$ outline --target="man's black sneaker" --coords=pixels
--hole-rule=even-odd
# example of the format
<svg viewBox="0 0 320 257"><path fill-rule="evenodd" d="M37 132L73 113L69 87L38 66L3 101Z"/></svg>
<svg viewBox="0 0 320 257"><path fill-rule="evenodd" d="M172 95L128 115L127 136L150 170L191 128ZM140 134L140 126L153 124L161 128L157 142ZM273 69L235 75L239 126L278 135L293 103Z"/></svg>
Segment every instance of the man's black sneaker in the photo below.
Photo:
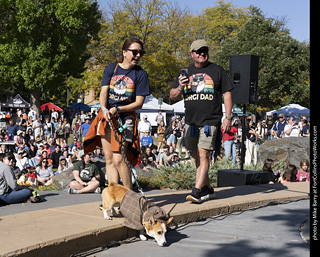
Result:
<svg viewBox="0 0 320 257"><path fill-rule="evenodd" d="M215 198L215 195L213 187L203 186L200 193L200 197L202 201L204 201Z"/></svg>
<svg viewBox="0 0 320 257"><path fill-rule="evenodd" d="M201 203L203 202L201 198L201 190L194 187L192 189L192 193L185 198L187 199L185 200L190 201L194 203Z"/></svg>

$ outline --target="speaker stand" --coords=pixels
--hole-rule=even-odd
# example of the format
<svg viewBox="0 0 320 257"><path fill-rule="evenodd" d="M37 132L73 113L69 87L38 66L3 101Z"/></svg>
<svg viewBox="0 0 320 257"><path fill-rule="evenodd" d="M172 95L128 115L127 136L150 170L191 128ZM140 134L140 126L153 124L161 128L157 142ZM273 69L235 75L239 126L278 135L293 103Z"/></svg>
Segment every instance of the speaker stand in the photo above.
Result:
<svg viewBox="0 0 320 257"><path fill-rule="evenodd" d="M243 171L244 160L245 156L245 141L246 137L245 132L245 125L246 127L245 123L246 119L245 121L246 108L246 104L243 104L243 108L242 123L242 136L241 149L240 166L240 171Z"/></svg>

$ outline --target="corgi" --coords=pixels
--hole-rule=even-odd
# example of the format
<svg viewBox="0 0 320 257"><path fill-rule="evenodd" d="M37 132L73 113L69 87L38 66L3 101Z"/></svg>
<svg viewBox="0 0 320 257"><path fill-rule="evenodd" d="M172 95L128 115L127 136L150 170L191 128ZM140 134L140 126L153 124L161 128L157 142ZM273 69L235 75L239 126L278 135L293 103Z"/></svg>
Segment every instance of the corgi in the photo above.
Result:
<svg viewBox="0 0 320 257"><path fill-rule="evenodd" d="M132 229L139 230L140 232L140 239L146 242L147 238L144 234L144 231L149 236L155 239L159 246L165 246L167 242L166 241L165 235L167 231L167 226L173 219L172 217L168 218L165 212L159 207L148 201L138 194L124 186L111 182L109 186L102 191L102 207L104 218L110 220L113 218L107 214L110 210L113 217L120 213L113 208L120 203L120 212L126 218L124 225Z"/></svg>

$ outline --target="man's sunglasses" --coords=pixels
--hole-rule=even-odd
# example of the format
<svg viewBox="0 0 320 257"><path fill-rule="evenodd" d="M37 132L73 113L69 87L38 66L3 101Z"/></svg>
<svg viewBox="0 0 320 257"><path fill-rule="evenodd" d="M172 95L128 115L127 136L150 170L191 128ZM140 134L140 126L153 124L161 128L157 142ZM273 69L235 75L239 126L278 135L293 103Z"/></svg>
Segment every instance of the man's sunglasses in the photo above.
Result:
<svg viewBox="0 0 320 257"><path fill-rule="evenodd" d="M193 49L192 53L193 52L197 54L200 55L201 53L208 54L208 48L201 48L195 51Z"/></svg>
<svg viewBox="0 0 320 257"><path fill-rule="evenodd" d="M134 56L137 56L139 53L141 57L145 54L145 51L144 50L130 49L126 49L130 51L131 51Z"/></svg>

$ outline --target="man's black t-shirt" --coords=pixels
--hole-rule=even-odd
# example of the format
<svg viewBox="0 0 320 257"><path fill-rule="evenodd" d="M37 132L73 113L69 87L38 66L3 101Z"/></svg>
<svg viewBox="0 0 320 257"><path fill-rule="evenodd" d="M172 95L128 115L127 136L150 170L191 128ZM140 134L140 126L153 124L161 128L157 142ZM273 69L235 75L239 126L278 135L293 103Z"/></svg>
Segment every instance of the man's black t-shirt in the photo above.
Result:
<svg viewBox="0 0 320 257"><path fill-rule="evenodd" d="M204 68L196 68L194 64L188 67L189 83L184 88L183 94L186 111L186 123L200 126L209 125L217 126L219 123L223 115L222 110L222 94L233 89L232 84L225 70L220 66L209 62ZM172 88L178 87L178 76Z"/></svg>

